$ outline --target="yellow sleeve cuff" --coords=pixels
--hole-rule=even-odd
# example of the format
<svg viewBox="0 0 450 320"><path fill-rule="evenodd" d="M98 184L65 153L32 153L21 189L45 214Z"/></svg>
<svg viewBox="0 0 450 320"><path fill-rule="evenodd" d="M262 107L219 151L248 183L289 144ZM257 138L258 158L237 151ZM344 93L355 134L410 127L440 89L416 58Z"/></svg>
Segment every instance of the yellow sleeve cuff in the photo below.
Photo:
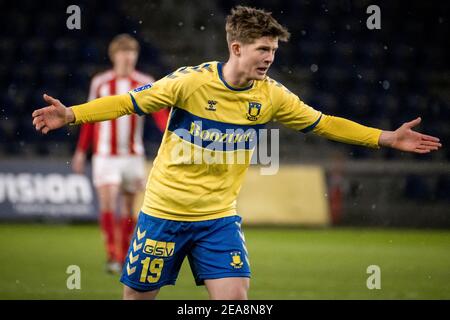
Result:
<svg viewBox="0 0 450 320"><path fill-rule="evenodd" d="M382 130L376 128L368 127L346 119L332 116L322 115L322 118L314 129L313 132L319 135L335 141L375 148L380 148L379 144L379 140Z"/></svg>

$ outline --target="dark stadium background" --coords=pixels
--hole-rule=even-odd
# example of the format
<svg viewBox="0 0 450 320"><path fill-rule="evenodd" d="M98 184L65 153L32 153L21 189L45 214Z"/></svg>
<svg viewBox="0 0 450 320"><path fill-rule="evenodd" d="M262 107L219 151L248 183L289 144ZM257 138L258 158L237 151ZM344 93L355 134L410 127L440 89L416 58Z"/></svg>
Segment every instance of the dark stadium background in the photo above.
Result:
<svg viewBox="0 0 450 320"><path fill-rule="evenodd" d="M267 9L292 33L290 43L281 43L269 75L281 82L307 103L325 113L344 117L381 129L394 129L417 116L423 117L418 130L441 138L444 148L428 155L413 155L387 149L373 150L331 142L311 135L305 135L281 128L280 164L316 164L325 168L329 190L336 187L342 195L342 208L333 213L331 230L345 231L347 226L358 234L360 227L397 228L391 230L432 229L443 237L444 256L441 260L443 287L433 288L438 298L450 298L449 283L448 245L450 222L450 150L447 145L450 140L450 100L449 3L445 1L264 1L178 1L174 0L142 1L131 0L63 1L41 1L25 0L18 2L0 0L0 161L69 160L76 145L77 127L72 127L55 131L46 136L36 133L31 122L31 111L44 105L41 95L45 92L58 98L68 106L86 101L91 76L110 67L106 47L114 35L125 32L135 36L142 45L138 68L159 78L184 65L194 65L211 60L225 60L227 56L224 26L224 20L233 4L244 4ZM147 121L145 136L148 156L152 159L156 154L161 135L151 121ZM73 3L81 7L81 30L67 30L66 25L66 8ZM381 30L368 30L366 7L375 3L381 7ZM3 297L10 298L53 298L44 292L31 290L30 297L21 291ZM5 238L11 228L30 227L8 223L2 218ZM305 294L299 297L313 298L330 297ZM5 257L8 250L3 242L2 251Z"/></svg>

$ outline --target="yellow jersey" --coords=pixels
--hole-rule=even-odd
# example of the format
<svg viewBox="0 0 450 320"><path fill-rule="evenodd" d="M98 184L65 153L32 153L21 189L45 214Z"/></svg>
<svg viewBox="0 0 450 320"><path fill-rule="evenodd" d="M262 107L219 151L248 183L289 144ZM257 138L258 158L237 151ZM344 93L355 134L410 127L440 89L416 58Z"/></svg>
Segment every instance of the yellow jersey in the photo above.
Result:
<svg viewBox="0 0 450 320"><path fill-rule="evenodd" d="M72 107L77 123L101 120L135 112L141 115L155 112L163 108L172 107L167 127L148 179L142 211L147 214L164 219L183 221L197 221L215 219L236 214L236 200L258 139L258 132L269 122L275 120L292 129L304 132L312 131L334 140L376 147L381 130L363 126L341 118L327 116L307 105L277 81L267 77L263 80L253 81L251 85L245 88L234 88L224 80L222 72L223 63L217 62L208 62L197 66L181 68L158 81L130 91L128 97L122 95L103 104L114 102L116 106L95 111L91 102L84 105Z"/></svg>

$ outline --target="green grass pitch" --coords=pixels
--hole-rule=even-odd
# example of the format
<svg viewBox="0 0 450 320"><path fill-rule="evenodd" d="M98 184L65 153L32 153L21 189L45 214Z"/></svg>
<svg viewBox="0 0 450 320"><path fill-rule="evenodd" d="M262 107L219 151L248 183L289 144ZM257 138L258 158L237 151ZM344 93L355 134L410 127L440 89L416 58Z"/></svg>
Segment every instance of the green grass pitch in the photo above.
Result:
<svg viewBox="0 0 450 320"><path fill-rule="evenodd" d="M450 231L408 230L352 229L348 228L306 229L244 228L253 273L249 295L249 299L450 299ZM99 228L94 225L36 225L0 224L0 299L120 299L122 288L118 277L104 273L104 251ZM205 287L196 287L186 260L176 285L164 287L158 299L207 299ZM81 290L69 290L66 286L68 265L78 265L81 269ZM371 275L366 273L368 265L378 265L381 270L381 289L368 290L366 280Z"/></svg>

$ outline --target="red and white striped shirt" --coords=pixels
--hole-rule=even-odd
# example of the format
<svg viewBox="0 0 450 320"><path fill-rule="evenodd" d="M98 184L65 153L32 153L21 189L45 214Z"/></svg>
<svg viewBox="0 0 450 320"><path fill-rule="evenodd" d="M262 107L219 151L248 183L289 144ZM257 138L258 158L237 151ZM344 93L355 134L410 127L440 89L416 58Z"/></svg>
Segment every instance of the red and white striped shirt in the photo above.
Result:
<svg viewBox="0 0 450 320"><path fill-rule="evenodd" d="M144 117L140 117L135 114L123 116L119 118L112 120L89 124L83 124L80 129L80 133L76 149L86 152L93 142L93 154L111 156L144 155L143 132ZM153 77L139 72L135 70L129 77L118 77L112 69L94 76L91 83L88 101L105 96L123 94L135 88L154 81ZM160 111L152 114L155 124L163 133L167 125L168 111L164 109Z"/></svg>

